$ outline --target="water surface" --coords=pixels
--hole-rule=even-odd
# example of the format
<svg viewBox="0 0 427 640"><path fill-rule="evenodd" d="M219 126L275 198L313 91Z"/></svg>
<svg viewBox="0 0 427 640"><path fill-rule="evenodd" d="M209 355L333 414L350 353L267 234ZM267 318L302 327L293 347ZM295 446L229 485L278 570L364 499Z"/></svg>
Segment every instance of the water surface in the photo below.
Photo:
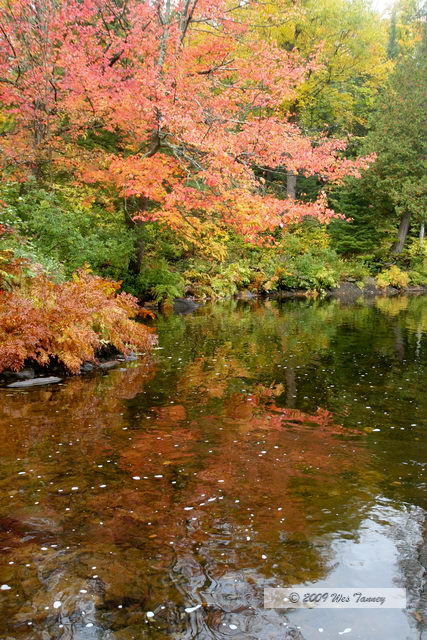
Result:
<svg viewBox="0 0 427 640"><path fill-rule="evenodd" d="M425 482L427 411L427 299L401 297L348 305L336 301L234 302L203 307L192 315L158 318L159 347L150 359L104 373L34 390L0 390L0 639L5 640L124 640L309 639L405 640L423 638L427 599L424 585L426 510ZM263 591L266 586L407 587L408 610L264 610Z"/></svg>

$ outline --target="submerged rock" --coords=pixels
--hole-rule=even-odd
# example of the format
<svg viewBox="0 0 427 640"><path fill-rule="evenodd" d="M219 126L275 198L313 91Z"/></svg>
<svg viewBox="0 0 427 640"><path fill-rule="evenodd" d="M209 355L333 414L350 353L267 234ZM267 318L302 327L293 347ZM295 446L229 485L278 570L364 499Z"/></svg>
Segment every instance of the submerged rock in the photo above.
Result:
<svg viewBox="0 0 427 640"><path fill-rule="evenodd" d="M34 368L30 367L25 367L19 371L14 374L18 379L19 380L27 380L31 379L35 377L35 372Z"/></svg>
<svg viewBox="0 0 427 640"><path fill-rule="evenodd" d="M137 361L138 359L138 355L134 353L130 353L130 354L117 357L120 362L130 362Z"/></svg>
<svg viewBox="0 0 427 640"><path fill-rule="evenodd" d="M199 305L195 303L192 299L188 298L178 298L173 301L173 309L175 313L179 313L183 314L191 312L198 308Z"/></svg>
<svg viewBox="0 0 427 640"><path fill-rule="evenodd" d="M35 377L35 372L34 368L30 367L26 367L18 371L14 371L7 369L1 372L0 377L0 382L3 386L4 384L22 380L26 380L31 379Z"/></svg>
<svg viewBox="0 0 427 640"><path fill-rule="evenodd" d="M118 360L111 360L113 361L108 361L100 363L99 368L105 370L107 370L115 367L122 363L120 363Z"/></svg>
<svg viewBox="0 0 427 640"><path fill-rule="evenodd" d="M331 291L329 295L332 297L337 298L348 300L355 300L363 295L363 290L355 283L351 281L342 281L339 286Z"/></svg>
<svg viewBox="0 0 427 640"><path fill-rule="evenodd" d="M45 385L58 383L62 381L62 378L51 376L49 377L35 378L27 380L23 380L12 383L7 385L7 388L29 388L29 387Z"/></svg>
<svg viewBox="0 0 427 640"><path fill-rule="evenodd" d="M236 295L237 300L251 300L256 297L256 293L255 295L254 292L250 291L247 289L239 291Z"/></svg>
<svg viewBox="0 0 427 640"><path fill-rule="evenodd" d="M95 364L89 361L87 361L83 363L80 368L80 373L82 374L92 372L95 368Z"/></svg>
<svg viewBox="0 0 427 640"><path fill-rule="evenodd" d="M401 292L394 287L378 288L375 278L368 278L360 288L355 282L349 280L341 282L339 286L328 293L331 297L338 298L345 301L353 301L362 296L366 298L372 298L378 296L395 296L406 291Z"/></svg>

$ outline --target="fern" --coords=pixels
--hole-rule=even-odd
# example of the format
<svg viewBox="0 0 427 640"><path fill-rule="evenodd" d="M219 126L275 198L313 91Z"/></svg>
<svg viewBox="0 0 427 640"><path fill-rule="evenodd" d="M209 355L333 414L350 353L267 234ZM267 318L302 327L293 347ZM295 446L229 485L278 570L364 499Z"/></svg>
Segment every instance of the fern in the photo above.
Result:
<svg viewBox="0 0 427 640"><path fill-rule="evenodd" d="M9 292L0 290L0 372L7 368L18 371L28 358L46 366L53 357L72 373L78 372L83 361L96 359L96 351L105 344L111 345L125 354L132 350L148 351L156 340L147 327L134 321L140 312L136 299L129 294L117 292L121 284L91 275L87 270L75 273L72 280L57 284L42 275L24 279L18 287Z"/></svg>

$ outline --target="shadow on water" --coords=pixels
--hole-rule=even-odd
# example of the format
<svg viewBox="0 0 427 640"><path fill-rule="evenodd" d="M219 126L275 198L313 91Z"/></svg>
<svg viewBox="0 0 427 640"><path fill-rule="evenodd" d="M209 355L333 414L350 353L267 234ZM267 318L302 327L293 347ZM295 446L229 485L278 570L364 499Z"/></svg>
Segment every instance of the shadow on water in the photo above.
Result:
<svg viewBox="0 0 427 640"><path fill-rule="evenodd" d="M236 302L199 308L193 315L158 318L160 345L149 363L133 363L101 375L70 380L60 386L22 391L1 390L0 427L0 637L4 640L79 640L186 639L302 639L346 637L361 640L422 638L426 613L424 579L426 556L425 434L427 418L425 386L427 367L427 299L401 297L348 306L335 301ZM262 608L265 586L407 587L408 610L292 610Z"/></svg>

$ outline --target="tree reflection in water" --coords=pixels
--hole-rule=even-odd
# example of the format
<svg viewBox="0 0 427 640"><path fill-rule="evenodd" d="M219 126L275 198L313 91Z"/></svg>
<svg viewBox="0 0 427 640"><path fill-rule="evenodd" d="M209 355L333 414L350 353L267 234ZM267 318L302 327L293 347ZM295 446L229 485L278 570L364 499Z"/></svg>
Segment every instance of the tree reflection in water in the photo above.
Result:
<svg viewBox="0 0 427 640"><path fill-rule="evenodd" d="M2 552L1 583L12 588L2 592L0 633L7 638L98 638L114 640L137 638L313 638L324 627L334 638L340 629L353 626L361 639L379 638L380 629L390 629L389 638L411 637L409 618L401 612L332 612L294 612L263 609L263 588L272 585L326 584L330 579L359 586L394 586L397 578L410 587L413 607L419 610L420 564L408 559L422 556L423 508L420 476L425 460L419 446L426 401L418 381L427 359L420 348L419 317L424 318L419 299L403 303L347 306L336 303L312 304L219 305L185 318L170 317L158 321L162 348L149 363L128 365L105 375L70 380L58 387L11 393L3 389L0 419L1 461L0 548ZM396 350L396 323L399 327L399 344Z"/></svg>

